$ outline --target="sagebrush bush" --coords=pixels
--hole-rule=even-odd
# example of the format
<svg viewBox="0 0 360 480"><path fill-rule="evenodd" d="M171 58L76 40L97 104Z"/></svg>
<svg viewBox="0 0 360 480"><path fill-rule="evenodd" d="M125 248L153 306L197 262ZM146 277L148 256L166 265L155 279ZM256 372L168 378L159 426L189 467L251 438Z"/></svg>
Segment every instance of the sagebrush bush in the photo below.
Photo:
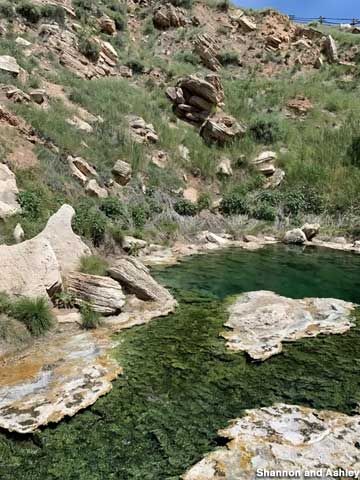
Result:
<svg viewBox="0 0 360 480"><path fill-rule="evenodd" d="M324 203L322 195L314 188L306 185L307 186L300 186L284 192L283 197L283 204L285 213L288 214L297 215L301 213L307 213L320 214L324 209Z"/></svg>
<svg viewBox="0 0 360 480"><path fill-rule="evenodd" d="M53 326L54 321L48 301L44 297L33 298L26 298L20 299L11 304L9 311L10 316L23 323L24 323L32 335L37 336L44 334Z"/></svg>
<svg viewBox="0 0 360 480"><path fill-rule="evenodd" d="M259 143L267 144L271 144L277 141L281 138L281 131L279 123L277 119L270 119L266 120L262 119L257 119L259 120L254 121L250 127L250 131L255 141Z"/></svg>
<svg viewBox="0 0 360 480"><path fill-rule="evenodd" d="M23 17L29 22L34 24L38 22L40 22L39 21L41 17L41 11L39 7L29 2L25 1L22 2L16 6L16 12Z"/></svg>
<svg viewBox="0 0 360 480"><path fill-rule="evenodd" d="M95 255L91 255L89 256L85 256L81 257L80 264L80 272L87 274L94 275L105 276L107 272L107 269L109 266L108 262L103 258L99 256Z"/></svg>
<svg viewBox="0 0 360 480"><path fill-rule="evenodd" d="M125 218L127 215L127 211L125 206L117 197L109 196L101 201L100 206L100 210L109 218L113 220L117 219L121 217Z"/></svg>
<svg viewBox="0 0 360 480"><path fill-rule="evenodd" d="M184 199L178 201L174 204L174 208L175 212L182 216L195 216L198 212L198 210L197 205L194 204L188 200Z"/></svg>
<svg viewBox="0 0 360 480"><path fill-rule="evenodd" d="M41 196L38 192L34 191L23 191L18 194L18 200L20 205L22 209L22 214L32 220L36 220L40 217L42 208L42 200Z"/></svg>
<svg viewBox="0 0 360 480"><path fill-rule="evenodd" d="M220 211L225 215L244 215L249 213L248 203L247 202L246 195L241 191L234 191L224 195L220 205Z"/></svg>
<svg viewBox="0 0 360 480"><path fill-rule="evenodd" d="M95 312L91 306L92 305L87 304L83 304L80 311L81 311L81 315L82 327L85 329L95 329L101 325L101 315L97 312Z"/></svg>

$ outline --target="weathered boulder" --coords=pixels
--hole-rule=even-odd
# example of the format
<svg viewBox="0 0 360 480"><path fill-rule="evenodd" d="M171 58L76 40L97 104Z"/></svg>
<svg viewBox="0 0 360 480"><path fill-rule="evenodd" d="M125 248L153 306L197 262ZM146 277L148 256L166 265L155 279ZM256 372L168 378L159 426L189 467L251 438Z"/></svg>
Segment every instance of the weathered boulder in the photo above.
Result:
<svg viewBox="0 0 360 480"><path fill-rule="evenodd" d="M84 244L80 237L73 232L72 227L72 220L75 214L75 211L72 206L65 204L53 215L49 219L45 228L35 239L46 239L50 244L54 252L61 269L62 274L65 275L68 273L77 269L82 256L90 255L91 252L88 246Z"/></svg>
<svg viewBox="0 0 360 480"><path fill-rule="evenodd" d="M16 76L20 73L20 67L17 62L15 58L8 55L1 55L0 58L0 71L2 71L10 73Z"/></svg>
<svg viewBox="0 0 360 480"><path fill-rule="evenodd" d="M158 137L154 128L152 124L147 124L144 119L138 116L130 115L128 118L130 130L130 134L134 141L138 143L155 143L158 141Z"/></svg>
<svg viewBox="0 0 360 480"><path fill-rule="evenodd" d="M107 198L108 196L108 192L106 188L101 187L98 183L96 179L92 179L90 180L89 180L85 188L85 192L90 196L98 198Z"/></svg>
<svg viewBox="0 0 360 480"><path fill-rule="evenodd" d="M0 245L0 263L1 267L0 284L0 291L8 293L9 295L20 296L35 297L51 295L61 288L62 282L59 264L53 249L48 239L43 237L38 237L23 242L16 245L8 246Z"/></svg>
<svg viewBox="0 0 360 480"><path fill-rule="evenodd" d="M287 244L303 244L305 243L307 239L304 233L301 229L297 228L286 232L284 237L283 242Z"/></svg>
<svg viewBox="0 0 360 480"><path fill-rule="evenodd" d="M312 103L307 97L303 96L297 96L287 102L287 107L298 115L306 115L309 111L313 109L313 105Z"/></svg>
<svg viewBox="0 0 360 480"><path fill-rule="evenodd" d="M232 176L233 174L233 172L230 159L226 157L222 158L216 169L216 173L220 176Z"/></svg>
<svg viewBox="0 0 360 480"><path fill-rule="evenodd" d="M31 99L30 96L20 89L11 85L5 85L5 86L1 88L6 93L6 97L11 100L15 103L23 103L30 102Z"/></svg>
<svg viewBox="0 0 360 480"><path fill-rule="evenodd" d="M117 32L115 21L106 15L103 16L99 18L99 25L102 32L108 34L108 35L112 35L116 34L116 30Z"/></svg>
<svg viewBox="0 0 360 480"><path fill-rule="evenodd" d="M254 360L265 360L282 351L282 343L293 341L306 337L314 337L320 334L337 334L345 332L355 325L351 314L356 305L341 300L322 298L310 298L299 300L289 299L268 291L257 291L246 293L240 296L228 309L230 316L225 326L232 330L228 332L222 332L222 336L227 339L227 347L232 350L247 352Z"/></svg>
<svg viewBox="0 0 360 480"><path fill-rule="evenodd" d="M166 4L158 6L155 10L153 16L153 23L155 27L161 30L165 30L171 28L176 28L186 26L189 22L183 9L179 8L175 6L170 3L166 3Z"/></svg>
<svg viewBox="0 0 360 480"><path fill-rule="evenodd" d="M171 294L162 286L154 280L149 271L141 262L133 257L124 257L117 260L115 264L108 269L109 275L120 283L129 293L134 293L140 300L161 301L166 301L172 298Z"/></svg>
<svg viewBox="0 0 360 480"><path fill-rule="evenodd" d="M220 145L223 145L232 141L237 138L242 138L245 134L247 129L245 125L239 122L233 117L227 114L221 113L219 112L208 118L203 124L200 130L200 134L207 143L216 143Z"/></svg>
<svg viewBox="0 0 360 480"><path fill-rule="evenodd" d="M130 252L134 250L139 250L144 248L147 246L147 242L144 240L136 238L131 236L125 235L122 241L122 247L125 251Z"/></svg>
<svg viewBox="0 0 360 480"><path fill-rule="evenodd" d="M18 223L14 229L13 233L13 237L16 243L20 243L24 240L25 236L25 235L24 231L20 223Z"/></svg>
<svg viewBox="0 0 360 480"><path fill-rule="evenodd" d="M283 404L273 406L259 409L247 410L244 416L231 422L228 427L218 432L219 436L230 440L226 445L207 455L183 476L183 480L252 480L257 477L270 478L265 472L320 472L320 478L327 478L326 469L336 472L345 465L353 469L359 466L358 440L360 433L360 415L352 416L332 411L325 411Z"/></svg>
<svg viewBox="0 0 360 480"><path fill-rule="evenodd" d="M118 160L112 169L112 172L116 181L117 182L121 185L126 185L131 179L132 172L132 168L130 164L121 160Z"/></svg>
<svg viewBox="0 0 360 480"><path fill-rule="evenodd" d="M320 229L320 225L318 224L309 224L307 223L301 227L301 229L305 235L307 240L310 241L319 233Z"/></svg>
<svg viewBox="0 0 360 480"><path fill-rule="evenodd" d="M21 211L20 205L17 198L19 192L17 187L16 178L13 172L4 164L0 163L0 219L4 219L8 217L16 214Z"/></svg>
<svg viewBox="0 0 360 480"><path fill-rule="evenodd" d="M125 303L125 296L119 283L111 278L102 276L92 275L76 272L70 272L67 277L67 291L74 296L76 304L80 306L85 303L89 303L94 311L104 314L114 314L120 311Z"/></svg>
<svg viewBox="0 0 360 480"><path fill-rule="evenodd" d="M256 30L257 29L257 25L248 17L244 15L242 15L237 18L237 23L238 23L240 28L245 32L251 32Z"/></svg>
<svg viewBox="0 0 360 480"><path fill-rule="evenodd" d="M43 89L34 89L29 92L30 97L35 103L39 104L43 104L47 99L47 95L45 90Z"/></svg>
<svg viewBox="0 0 360 480"><path fill-rule="evenodd" d="M80 157L76 157L68 156L67 160L69 164L71 171L73 177L80 181L81 185L85 185L89 178L90 177L98 177L98 175L94 167L93 167L86 161Z"/></svg>
<svg viewBox="0 0 360 480"><path fill-rule="evenodd" d="M71 118L66 119L66 122L78 130L82 131L86 133L91 133L93 132L93 128L90 124L79 117L75 115Z"/></svg>
<svg viewBox="0 0 360 480"><path fill-rule="evenodd" d="M268 177L264 185L265 190L266 189L270 189L278 187L283 181L286 175L285 171L279 168L274 168L274 170L271 176Z"/></svg>
<svg viewBox="0 0 360 480"><path fill-rule="evenodd" d="M224 100L224 92L219 76L215 74L209 74L203 79L198 77L194 75L190 75L179 80L176 87L183 89L181 90L185 93L184 97L186 102L190 98L194 96L200 97L207 101L211 105L217 105Z"/></svg>
<svg viewBox="0 0 360 480"><path fill-rule="evenodd" d="M194 51L201 59L204 65L211 70L216 71L220 70L221 64L218 59L217 55L219 48L216 44L215 40L207 34L203 34L197 36L194 42Z"/></svg>
<svg viewBox="0 0 360 480"><path fill-rule="evenodd" d="M165 168L168 162L168 153L162 150L157 150L153 152L150 158L152 163L158 167L161 168Z"/></svg>

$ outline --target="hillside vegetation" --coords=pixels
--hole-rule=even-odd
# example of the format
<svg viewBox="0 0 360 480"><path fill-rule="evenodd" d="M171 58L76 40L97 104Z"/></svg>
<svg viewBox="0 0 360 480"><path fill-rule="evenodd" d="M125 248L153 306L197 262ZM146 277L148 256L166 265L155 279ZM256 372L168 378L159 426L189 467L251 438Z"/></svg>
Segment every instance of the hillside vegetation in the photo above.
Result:
<svg viewBox="0 0 360 480"><path fill-rule="evenodd" d="M127 233L152 241L165 242L194 235L201 230L226 231L237 236L250 231L277 232L306 220L320 221L324 234L360 236L360 105L359 88L360 36L332 29L319 29L295 26L285 17L273 11L243 13L223 0L213 1L174 0L169 4L146 1L135 2L76 0L72 2L20 1L10 2L2 0L0 4L1 23L0 54L14 56L21 70L15 75L1 68L0 159L15 173L21 212L5 217L0 226L1 242L13 243L13 228L20 222L28 239L40 231L51 214L63 203L72 203L77 213L73 228L97 247L114 250ZM196 45L204 33L208 40L224 91L224 101L217 106L247 128L245 132L222 144L205 142L199 134L199 128L177 118L165 93L168 87L174 87L180 78L192 75L202 78L212 72L204 64ZM274 166L282 177L273 185L252 162L263 152L275 152ZM96 170L95 188L75 175L68 157L80 157ZM155 131L156 139L136 138L130 127L135 115ZM111 170L119 159L132 166L130 182L120 185ZM324 46L330 33L338 50L334 60ZM250 31L244 20L256 26ZM159 10L163 24L156 19Z"/></svg>

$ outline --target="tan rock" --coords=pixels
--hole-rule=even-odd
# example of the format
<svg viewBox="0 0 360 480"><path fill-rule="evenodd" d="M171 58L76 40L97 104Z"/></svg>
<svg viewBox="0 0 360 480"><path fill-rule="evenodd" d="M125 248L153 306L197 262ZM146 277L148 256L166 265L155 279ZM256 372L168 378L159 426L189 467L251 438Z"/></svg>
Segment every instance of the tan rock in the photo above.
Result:
<svg viewBox="0 0 360 480"><path fill-rule="evenodd" d="M65 204L53 215L49 219L45 228L36 238L46 239L50 244L54 252L61 269L62 274L65 275L68 273L77 269L79 265L82 256L90 255L91 253L90 249L82 241L80 237L73 232L72 227L72 222L75 212L72 206Z"/></svg>
<svg viewBox="0 0 360 480"><path fill-rule="evenodd" d="M89 178L90 177L99 177L94 167L93 168L90 164L80 157L76 157L68 156L67 160L69 164L73 177L80 181L81 185L85 185Z"/></svg>
<svg viewBox="0 0 360 480"><path fill-rule="evenodd" d="M92 133L93 132L93 128L90 124L79 117L75 115L71 118L66 119L66 122L70 125L81 131L88 133Z"/></svg>
<svg viewBox="0 0 360 480"><path fill-rule="evenodd" d="M153 279L148 269L139 261L133 257L124 257L117 260L115 264L108 269L108 272L111 277L120 282L125 290L136 295L140 300L161 301L166 301L172 298L171 294L162 286Z"/></svg>
<svg viewBox="0 0 360 480"><path fill-rule="evenodd" d="M24 230L23 229L20 223L18 223L15 228L13 232L13 237L16 243L20 243L24 240L25 236Z"/></svg>
<svg viewBox="0 0 360 480"><path fill-rule="evenodd" d="M257 291L240 295L236 301L229 307L229 319L224 325L232 331L220 334L227 340L228 349L239 351L246 351L254 360L265 360L272 356L281 352L283 342L295 341L301 338L314 337L320 334L338 334L343 333L350 329L354 324L352 317L352 311L356 308L354 304L335 299L311 298L300 300L289 299L268 291Z"/></svg>
<svg viewBox="0 0 360 480"><path fill-rule="evenodd" d="M153 152L151 156L151 162L155 165L162 169L166 167L168 162L168 154L165 152L161 150L157 150Z"/></svg>
<svg viewBox="0 0 360 480"><path fill-rule="evenodd" d="M131 179L132 172L132 168L130 164L121 160L118 160L114 166L112 170L112 172L116 181L117 182L121 185L126 185Z"/></svg>
<svg viewBox="0 0 360 480"><path fill-rule="evenodd" d="M47 97L46 92L44 89L34 89L29 92L30 97L34 102L38 104L42 104L47 101Z"/></svg>
<svg viewBox="0 0 360 480"><path fill-rule="evenodd" d="M4 164L0 162L0 219L4 219L8 217L12 216L20 212L21 208L17 198L19 192L17 187L16 178L13 172Z"/></svg>
<svg viewBox="0 0 360 480"><path fill-rule="evenodd" d="M243 15L237 18L237 22L238 22L240 28L246 32L251 32L256 30L257 29L257 25L251 20L247 16Z"/></svg>
<svg viewBox="0 0 360 480"><path fill-rule="evenodd" d="M78 272L70 272L67 277L67 291L74 296L75 301L78 306L88 303L94 311L104 314L110 315L120 311L125 304L125 296L119 283L111 278L102 276L90 275Z"/></svg>
<svg viewBox="0 0 360 480"><path fill-rule="evenodd" d="M103 15L99 20L99 24L101 31L107 34L112 35L116 34L116 30L117 31L115 22L111 18L106 15Z"/></svg>
<svg viewBox="0 0 360 480"><path fill-rule="evenodd" d="M0 245L0 262L1 266L0 285L0 291L8 293L9 295L18 296L37 297L41 296L46 297L61 288L62 282L59 264L53 249L48 239L42 237L38 237L23 242L16 245L8 246Z"/></svg>
<svg viewBox="0 0 360 480"><path fill-rule="evenodd" d="M233 174L233 172L231 164L231 160L228 158L222 158L216 169L216 173L221 176L232 176Z"/></svg>
<svg viewBox="0 0 360 480"><path fill-rule="evenodd" d="M134 250L139 250L144 248L147 246L147 242L144 240L136 238L131 236L125 235L122 242L122 247L125 251L130 252Z"/></svg>
<svg viewBox="0 0 360 480"><path fill-rule="evenodd" d="M288 101L287 106L290 109L299 115L306 115L309 111L313 109L313 105L309 99L307 97L303 96L297 96L297 97Z"/></svg>
<svg viewBox="0 0 360 480"><path fill-rule="evenodd" d="M303 244L305 243L307 239L304 232L300 229L298 228L286 232L284 237L283 242L287 244Z"/></svg>
<svg viewBox="0 0 360 480"><path fill-rule="evenodd" d="M15 58L8 55L1 55L0 58L0 71L2 71L10 73L15 75L16 77L20 72L20 67L17 62Z"/></svg>
<svg viewBox="0 0 360 480"><path fill-rule="evenodd" d="M153 16L153 23L155 27L161 30L165 30L171 28L177 28L185 26L189 23L184 10L175 6L170 3L166 3L166 4L158 6L155 10Z"/></svg>
<svg viewBox="0 0 360 480"><path fill-rule="evenodd" d="M183 198L194 204L196 204L199 196L199 193L197 189L193 187L187 187L183 192Z"/></svg>
<svg viewBox="0 0 360 480"><path fill-rule="evenodd" d="M106 188L101 187L98 183L96 179L92 179L90 180L89 180L85 188L86 193L90 196L100 198L104 198L108 197L108 192Z"/></svg>
<svg viewBox="0 0 360 480"><path fill-rule="evenodd" d="M158 137L152 124L147 124L144 119L138 116L130 115L128 118L130 130L130 134L134 141L138 143L155 143L158 141Z"/></svg>
<svg viewBox="0 0 360 480"><path fill-rule="evenodd" d="M221 70L221 64L218 59L217 56L219 48L214 39L207 34L201 34L196 37L194 43L194 50L196 54L200 57L204 65L211 70L216 71Z"/></svg>
<svg viewBox="0 0 360 480"><path fill-rule="evenodd" d="M319 233L320 229L320 224L311 224L307 223L301 227L301 229L305 235L307 240L310 241Z"/></svg>
<svg viewBox="0 0 360 480"><path fill-rule="evenodd" d="M247 129L245 125L240 123L232 116L220 112L208 118L203 124L200 130L200 134L207 143L216 143L220 145L223 145L232 141L238 138L242 138L245 134Z"/></svg>

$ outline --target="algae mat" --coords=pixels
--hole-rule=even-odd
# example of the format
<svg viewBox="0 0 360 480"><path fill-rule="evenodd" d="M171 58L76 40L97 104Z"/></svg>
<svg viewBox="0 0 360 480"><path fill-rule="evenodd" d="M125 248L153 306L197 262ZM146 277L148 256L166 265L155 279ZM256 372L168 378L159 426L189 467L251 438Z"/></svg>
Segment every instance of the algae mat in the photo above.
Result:
<svg viewBox="0 0 360 480"><path fill-rule="evenodd" d="M227 426L229 420L241 416L244 409L256 408L280 402L303 405L314 408L335 410L350 414L354 413L360 400L360 324L346 334L303 340L285 346L283 353L262 363L251 362L243 353L229 353L219 335L226 317L225 304L227 296L251 290L267 289L289 297L300 298L308 296L332 297L360 303L360 256L317 249L282 248L276 245L253 253L235 250L190 258L175 267L154 271L160 280L173 288L180 303L177 313L119 334L120 344L115 353L124 369L124 376L115 381L113 391L90 408L70 419L26 437L0 433L0 480L50 480L55 479L70 480L176 480L191 466L224 440L217 438L217 431Z"/></svg>

